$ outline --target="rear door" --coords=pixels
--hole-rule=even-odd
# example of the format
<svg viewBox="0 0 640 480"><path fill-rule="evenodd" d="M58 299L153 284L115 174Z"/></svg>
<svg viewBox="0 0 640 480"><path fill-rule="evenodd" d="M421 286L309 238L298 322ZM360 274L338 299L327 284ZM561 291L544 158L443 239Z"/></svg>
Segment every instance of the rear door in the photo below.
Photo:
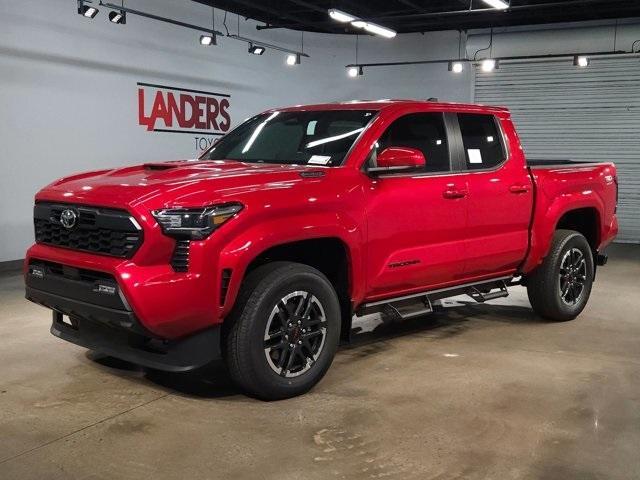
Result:
<svg viewBox="0 0 640 480"><path fill-rule="evenodd" d="M491 114L458 113L457 117L462 149L457 152L467 172L468 202L467 237L465 248L466 256L464 276L468 279L513 271L525 257L529 239L529 226L533 203L533 192L531 180L520 148L509 148L520 144L510 121L505 118L501 120Z"/></svg>
<svg viewBox="0 0 640 480"><path fill-rule="evenodd" d="M421 150L425 154L426 166L425 170L408 173L395 173L370 177L367 204L368 242L367 246L368 298L392 296L459 281L464 269L467 205L465 176L457 164L452 164L451 152L457 149L451 146L450 115L439 112L421 112L404 115L392 122L376 143L369 162L374 167L376 155L388 147L409 147Z"/></svg>

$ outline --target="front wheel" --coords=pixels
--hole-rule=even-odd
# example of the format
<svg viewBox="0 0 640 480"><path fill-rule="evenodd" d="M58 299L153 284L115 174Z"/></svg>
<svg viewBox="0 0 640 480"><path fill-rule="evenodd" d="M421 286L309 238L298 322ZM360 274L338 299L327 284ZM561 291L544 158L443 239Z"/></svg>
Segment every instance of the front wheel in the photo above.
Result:
<svg viewBox="0 0 640 480"><path fill-rule="evenodd" d="M339 301L334 289L328 279L319 271L306 265L289 262L276 262L259 267L253 271L244 282L234 310L227 321L231 322L226 338L225 355L231 378L246 392L261 399L274 400L296 396L309 390L323 377L331 364L337 349L341 325Z"/></svg>
<svg viewBox="0 0 640 480"><path fill-rule="evenodd" d="M594 275L593 255L589 244L583 235L575 231L569 230L557 230L554 235L550 251L541 264L527 279L527 291L530 302L535 312L547 319L557 321L565 321L575 319L585 307L590 296Z"/></svg>

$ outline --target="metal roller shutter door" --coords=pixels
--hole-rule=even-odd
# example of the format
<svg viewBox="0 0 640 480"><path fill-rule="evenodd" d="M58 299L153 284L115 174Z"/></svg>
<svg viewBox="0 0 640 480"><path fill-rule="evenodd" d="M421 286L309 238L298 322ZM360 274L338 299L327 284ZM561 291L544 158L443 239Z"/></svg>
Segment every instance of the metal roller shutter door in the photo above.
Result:
<svg viewBox="0 0 640 480"><path fill-rule="evenodd" d="M484 104L506 106L510 109L527 155L534 159L565 159L595 161L614 161L617 166L620 189L618 215L621 230L616 241L627 242L640 242L640 59L636 57L623 58L592 59L588 68L574 67L571 62L548 62L501 64L499 69L488 73L476 70L475 101Z"/></svg>

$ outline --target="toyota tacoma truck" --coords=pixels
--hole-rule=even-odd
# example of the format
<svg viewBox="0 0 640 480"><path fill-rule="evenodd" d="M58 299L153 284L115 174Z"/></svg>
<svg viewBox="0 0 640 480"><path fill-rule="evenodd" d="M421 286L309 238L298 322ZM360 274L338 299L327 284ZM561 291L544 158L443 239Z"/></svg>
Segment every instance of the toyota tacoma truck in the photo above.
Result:
<svg viewBox="0 0 640 480"><path fill-rule="evenodd" d="M177 372L192 370L221 359L242 391L262 399L281 399L306 392L326 374L341 340L348 339L353 317L379 312L400 319L429 313L442 298L465 294L480 302L507 295L509 286L525 285L532 308L539 316L556 322L574 319L586 306L598 266L607 262L603 250L616 235L617 176L613 163L527 161L509 113L505 108L426 101L386 100L327 104L276 109L254 116L222 137L198 159L141 165L77 174L55 181L36 194L34 210L35 243L27 252L25 264L26 298L53 310L52 334L69 342L154 369Z"/></svg>

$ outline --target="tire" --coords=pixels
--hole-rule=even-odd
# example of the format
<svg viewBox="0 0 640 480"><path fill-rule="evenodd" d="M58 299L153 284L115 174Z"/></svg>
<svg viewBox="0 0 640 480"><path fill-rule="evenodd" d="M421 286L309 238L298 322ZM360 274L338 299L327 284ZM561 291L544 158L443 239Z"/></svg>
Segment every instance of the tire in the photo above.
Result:
<svg viewBox="0 0 640 480"><path fill-rule="evenodd" d="M545 319L556 321L567 321L576 318L585 307L589 298L594 277L594 266L592 250L585 237L576 231L568 230L557 230L554 234L550 251L541 264L527 278L527 291L529 299L534 311Z"/></svg>
<svg viewBox="0 0 640 480"><path fill-rule="evenodd" d="M247 394L265 400L275 400L293 397L307 392L322 379L332 362L338 346L341 324L340 307L338 297L330 281L319 271L306 265L290 262L274 262L257 268L249 274L243 283L232 312L227 320L229 324L223 347L225 360L232 380ZM296 308L301 308L305 312L297 313Z"/></svg>

